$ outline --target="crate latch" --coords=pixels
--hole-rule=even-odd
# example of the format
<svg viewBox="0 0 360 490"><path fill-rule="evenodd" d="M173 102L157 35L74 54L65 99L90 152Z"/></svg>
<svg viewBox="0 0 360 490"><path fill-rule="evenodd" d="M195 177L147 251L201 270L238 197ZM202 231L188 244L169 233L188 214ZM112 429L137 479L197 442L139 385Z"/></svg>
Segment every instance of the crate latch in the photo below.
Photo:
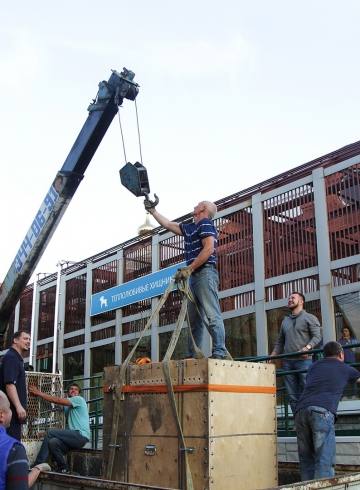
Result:
<svg viewBox="0 0 360 490"><path fill-rule="evenodd" d="M181 451L189 452L190 453L194 453L195 449L195 447L188 447L184 448L181 448Z"/></svg>
<svg viewBox="0 0 360 490"><path fill-rule="evenodd" d="M154 456L156 453L156 445L146 445L145 448L145 452L144 450L145 455L150 456Z"/></svg>

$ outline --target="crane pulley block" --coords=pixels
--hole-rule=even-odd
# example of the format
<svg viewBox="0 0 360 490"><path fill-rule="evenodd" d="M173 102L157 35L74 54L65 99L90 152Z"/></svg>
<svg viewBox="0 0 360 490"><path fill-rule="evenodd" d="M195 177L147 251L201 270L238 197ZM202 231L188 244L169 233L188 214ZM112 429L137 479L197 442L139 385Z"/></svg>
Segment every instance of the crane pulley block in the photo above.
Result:
<svg viewBox="0 0 360 490"><path fill-rule="evenodd" d="M134 165L129 162L119 171L122 185L128 189L132 193L137 197L145 196L147 200L149 199L150 187L146 168L139 162L136 162Z"/></svg>
<svg viewBox="0 0 360 490"><path fill-rule="evenodd" d="M91 160L103 138L124 99L134 101L139 91L139 86L134 80L135 75L133 71L123 68L121 74L114 69L108 81L100 81L97 95L88 108L87 118L70 152L52 184L17 252L8 272L0 288L0 350L2 346L2 338L8 327L10 318L19 299L60 221L78 187ZM149 186L142 182L145 178L141 177L141 192L149 192Z"/></svg>

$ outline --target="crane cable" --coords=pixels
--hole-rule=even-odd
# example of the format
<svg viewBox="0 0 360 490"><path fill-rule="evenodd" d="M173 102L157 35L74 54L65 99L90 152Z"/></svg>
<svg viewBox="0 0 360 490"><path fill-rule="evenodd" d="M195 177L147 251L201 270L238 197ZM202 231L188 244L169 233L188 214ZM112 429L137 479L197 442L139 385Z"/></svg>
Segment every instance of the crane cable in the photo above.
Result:
<svg viewBox="0 0 360 490"><path fill-rule="evenodd" d="M143 164L142 152L141 143L140 133L139 122L138 112L136 98L135 100L135 109L137 126L138 136L139 145L140 157L140 163ZM120 109L123 106L118 106L118 113L119 123L122 141L124 155L125 161L125 165L127 162L125 146L123 131L121 122Z"/></svg>
<svg viewBox="0 0 360 490"><path fill-rule="evenodd" d="M125 147L123 132L121 123L120 110L120 106L118 106L118 114L120 130L122 139L123 149L125 161L126 164L127 162Z"/></svg>
<svg viewBox="0 0 360 490"><path fill-rule="evenodd" d="M142 151L141 146L141 140L140 135L139 122L137 106L136 98L135 100L135 104L136 118L137 122L138 136L139 143L140 159L140 163L143 165Z"/></svg>

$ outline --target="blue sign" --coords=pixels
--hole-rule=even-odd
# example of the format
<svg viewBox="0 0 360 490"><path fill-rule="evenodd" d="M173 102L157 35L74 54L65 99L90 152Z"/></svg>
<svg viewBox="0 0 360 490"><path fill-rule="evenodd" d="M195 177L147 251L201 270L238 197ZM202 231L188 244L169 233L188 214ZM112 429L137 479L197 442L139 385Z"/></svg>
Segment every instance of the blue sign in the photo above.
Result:
<svg viewBox="0 0 360 490"><path fill-rule="evenodd" d="M156 272L129 282L109 289L93 295L91 299L91 310L90 315L93 316L108 311L120 308L133 303L156 296L162 295L173 280L174 275L179 267L186 266L185 262Z"/></svg>

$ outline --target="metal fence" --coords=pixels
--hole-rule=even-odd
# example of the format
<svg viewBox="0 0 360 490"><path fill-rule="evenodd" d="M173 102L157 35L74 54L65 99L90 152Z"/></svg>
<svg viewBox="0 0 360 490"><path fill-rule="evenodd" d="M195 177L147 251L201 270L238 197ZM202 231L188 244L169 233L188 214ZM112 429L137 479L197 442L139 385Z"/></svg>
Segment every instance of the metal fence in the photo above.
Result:
<svg viewBox="0 0 360 490"><path fill-rule="evenodd" d="M64 386L68 386L72 382L78 383L82 388L82 393L88 405L91 431L91 439L90 444L93 449L102 448L103 409L103 381L102 376L95 376L93 377L64 380ZM277 381L277 420L278 436L294 436L294 421L288 401L289 394L286 391L283 381L284 375L305 372L304 370L290 371L286 371L282 369L277 369L276 373ZM360 436L360 398L353 399L349 397L349 401L342 407L339 407L339 418L336 427L336 436L342 436L350 435L355 436ZM269 359L273 360L294 357L294 353L274 356L270 356L243 358L237 358L233 361L256 362L264 363ZM323 348L310 350L308 354L316 360L322 357ZM342 347L345 348L356 348L360 347L360 343ZM360 366L360 363L350 364L356 368ZM344 389L344 395L346 396L347 391L350 387ZM297 355L304 355L300 351Z"/></svg>
<svg viewBox="0 0 360 490"><path fill-rule="evenodd" d="M63 428L65 425L65 419L63 409L57 405L47 402L41 398L29 393L28 396L27 419L27 424L22 424L22 442L41 441L45 430L56 428ZM26 386L34 385L42 392L54 396L62 396L62 377L58 374L53 374L33 372L26 372Z"/></svg>
<svg viewBox="0 0 360 490"><path fill-rule="evenodd" d="M360 436L360 394L352 395L353 388L348 384L345 388L343 394L342 401L339 405L338 412L338 419L335 428L335 432L336 436ZM294 418L289 405L289 393L287 393L284 383L284 376L290 374L303 373L308 370L298 370L286 371L283 369L276 369L277 385L277 420L278 436L287 437L294 437ZM271 356L240 358L234 359L238 361L257 362L265 363L269 358L273 361L280 359L292 358L303 355L304 351L295 353L281 354L275 356ZM323 348L319 348L307 351L307 354L312 357L313 361L323 358ZM354 349L360 349L360 343L356 343L342 346L344 350L349 348ZM360 363L353 363L348 364L356 368L360 368Z"/></svg>

